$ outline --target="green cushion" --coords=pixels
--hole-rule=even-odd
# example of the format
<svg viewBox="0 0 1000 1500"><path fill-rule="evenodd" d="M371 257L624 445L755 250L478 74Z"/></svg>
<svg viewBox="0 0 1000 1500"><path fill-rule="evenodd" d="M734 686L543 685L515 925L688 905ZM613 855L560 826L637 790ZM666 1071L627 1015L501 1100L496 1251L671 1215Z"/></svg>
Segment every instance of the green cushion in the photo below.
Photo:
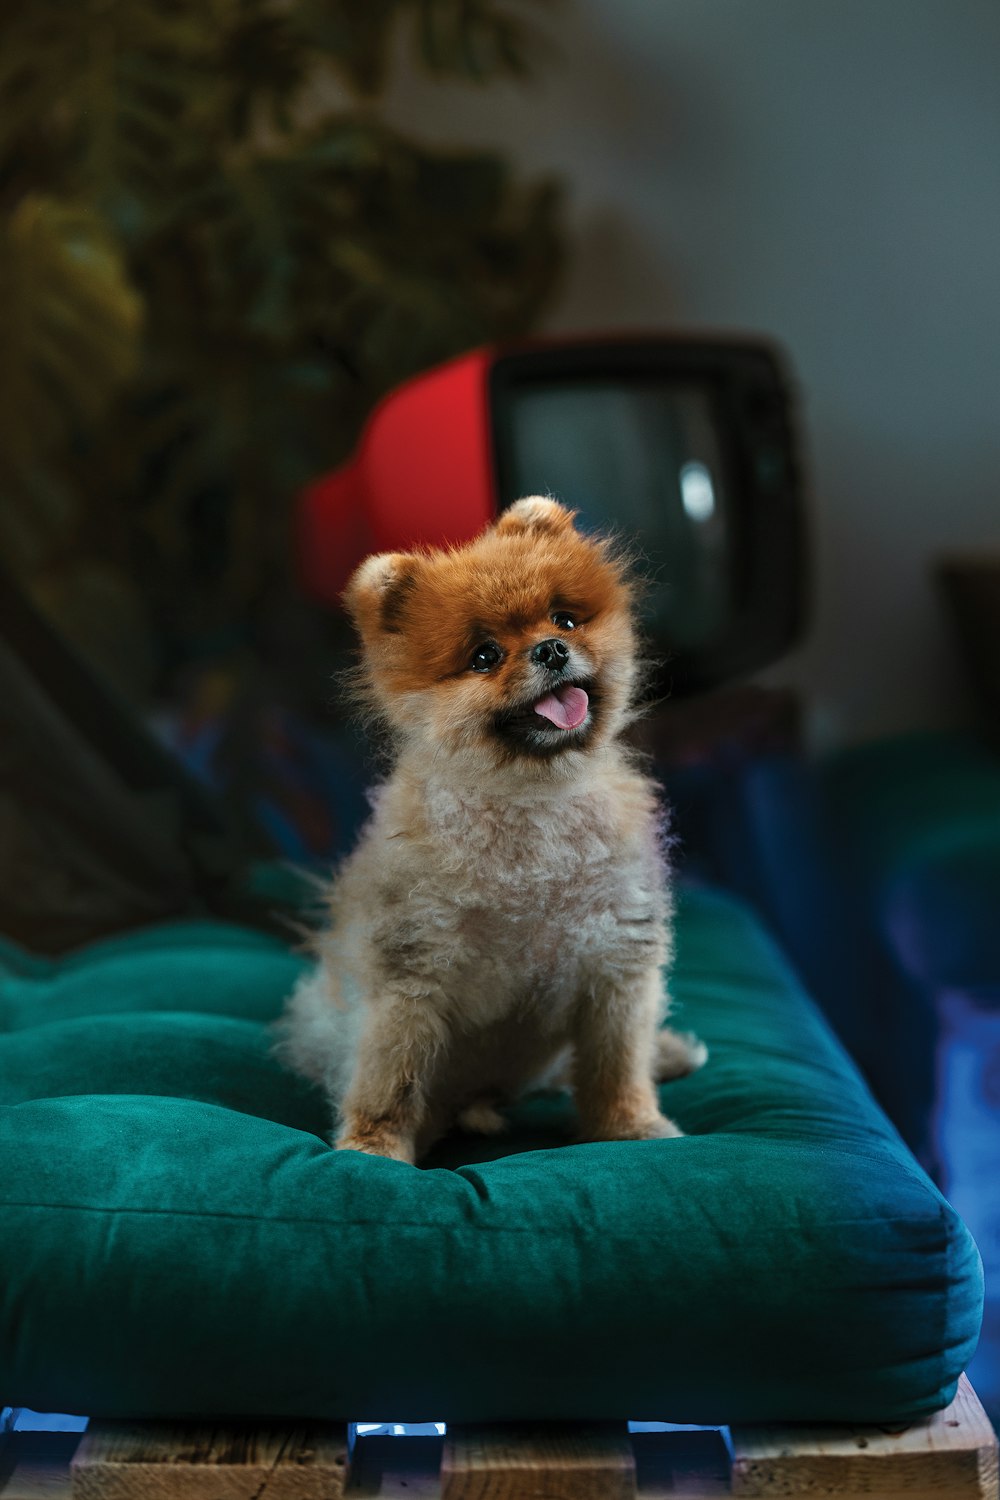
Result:
<svg viewBox="0 0 1000 1500"><path fill-rule="evenodd" d="M622 1417L702 1422L798 1419L902 1422L947 1403L978 1335L982 1290L978 1255L965 1229L909 1156L773 945L745 910L718 893L689 889L681 902L675 987L682 1024L698 1030L712 1050L705 1070L666 1089L667 1108L689 1134L679 1141L570 1145L567 1103L554 1095L525 1103L505 1144L454 1136L424 1169L329 1148L322 1099L271 1059L267 1026L304 962L271 939L214 924L168 926L98 945L57 964L4 954L0 1045L0 1401L37 1408L122 1416L322 1415L359 1420Z"/></svg>

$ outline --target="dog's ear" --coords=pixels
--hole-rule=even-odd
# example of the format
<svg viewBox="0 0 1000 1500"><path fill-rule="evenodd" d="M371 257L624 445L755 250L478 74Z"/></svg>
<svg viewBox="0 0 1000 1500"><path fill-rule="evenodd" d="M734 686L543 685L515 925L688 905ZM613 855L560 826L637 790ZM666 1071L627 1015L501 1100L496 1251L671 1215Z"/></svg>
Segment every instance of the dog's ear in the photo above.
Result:
<svg viewBox="0 0 1000 1500"><path fill-rule="evenodd" d="M407 600L415 587L425 561L418 553L383 553L371 556L362 563L350 579L342 597L345 608L363 635L368 636L376 632L397 633L401 628Z"/></svg>
<svg viewBox="0 0 1000 1500"><path fill-rule="evenodd" d="M503 535L517 533L536 532L544 534L556 534L573 529L575 513L553 499L540 496L531 496L518 500L503 512L495 524L495 532Z"/></svg>

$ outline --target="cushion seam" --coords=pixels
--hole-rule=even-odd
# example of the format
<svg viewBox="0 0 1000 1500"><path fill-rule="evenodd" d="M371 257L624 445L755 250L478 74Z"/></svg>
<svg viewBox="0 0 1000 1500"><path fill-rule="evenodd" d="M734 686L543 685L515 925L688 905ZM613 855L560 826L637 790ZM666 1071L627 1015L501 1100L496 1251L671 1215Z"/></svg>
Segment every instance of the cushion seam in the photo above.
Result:
<svg viewBox="0 0 1000 1500"><path fill-rule="evenodd" d="M217 1219L253 1225L310 1225L327 1228L348 1229L366 1229L385 1226L385 1218L359 1220L339 1218L273 1217L257 1213L237 1213L218 1210L201 1210L115 1205L111 1206L52 1203L17 1200L0 1200L3 1207L10 1209L36 1209L44 1211L166 1217L181 1219ZM474 1222L439 1223L394 1219L392 1227L450 1232L470 1229L476 1232L522 1235L557 1235L634 1242L634 1231L618 1232L605 1227L594 1229L577 1223L560 1226L545 1224L517 1225ZM867 1217L830 1219L828 1227L853 1224L877 1225L900 1224L928 1227L935 1222L935 1215L872 1215Z"/></svg>

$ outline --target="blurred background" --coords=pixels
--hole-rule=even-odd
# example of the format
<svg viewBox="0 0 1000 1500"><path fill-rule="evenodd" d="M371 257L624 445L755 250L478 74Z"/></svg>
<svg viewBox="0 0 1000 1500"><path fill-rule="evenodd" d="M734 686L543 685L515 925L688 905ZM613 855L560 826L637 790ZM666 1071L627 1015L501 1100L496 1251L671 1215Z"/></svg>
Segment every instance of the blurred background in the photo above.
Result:
<svg viewBox="0 0 1000 1500"><path fill-rule="evenodd" d="M332 686L350 648L343 620L305 599L293 564L292 521L303 485L346 460L375 401L405 378L474 347L536 333L749 330L778 340L795 371L809 482L812 620L798 649L737 689L654 724L652 744L678 810L686 874L719 881L751 900L790 953L919 1155L950 1190L1000 1277L997 1120L1000 1106L1000 354L1000 7L986 0L280 0L34 0L0 17L0 666L0 928L45 952L201 902L223 911L234 855L327 863L352 841L372 769ZM107 709L82 749L88 690L72 673L78 656L122 711L113 734ZM87 758L102 733L107 756L142 767L122 793ZM1000 1301L992 1304L993 1358L976 1379L1000 1413Z"/></svg>
<svg viewBox="0 0 1000 1500"><path fill-rule="evenodd" d="M391 79L404 71L484 89L499 77L524 75L537 49L531 5L399 0L362 5L308 0L278 6L244 0L205 4L111 1L74 10L43 4L9 13L3 23L0 93L4 328L0 446L3 557L51 618L133 702L152 706L191 697L198 681L218 700L245 690L247 675L277 671L292 702L299 663L308 675L320 652L289 573L290 517L303 481L344 457L376 396L412 372L476 343L527 329L549 301L564 252L554 184L520 175L504 150L471 148L460 130L438 145L390 118L383 101Z"/></svg>
<svg viewBox="0 0 1000 1500"><path fill-rule="evenodd" d="M287 694L314 703L328 624L309 617L288 575L289 516L300 484L345 456L373 399L407 375L478 343L530 331L702 327L762 330L785 345L800 379L813 480L814 625L800 653L771 673L806 692L811 737L822 746L968 718L966 683L928 568L935 553L997 544L1000 104L994 84L1000 16L990 0L816 3L725 0L384 0L141 4L123 0L65 9L41 0L5 16L0 74L0 281L5 333L0 359L0 546L4 560L63 629L138 703L230 694L271 663Z"/></svg>
<svg viewBox="0 0 1000 1500"><path fill-rule="evenodd" d="M693 326L767 331L788 350L800 381L812 488L816 575L812 630L801 652L772 675L799 686L809 699L813 737L822 746L969 719L968 688L929 569L938 552L1000 546L1000 278L1000 98L993 82L1000 49L1000 11L987 0L842 0L801 5L792 0L666 0L576 0L556 12L558 52L538 86L525 93L506 81L489 90L433 89L411 71L397 77L386 102L391 120L441 144L456 138L503 147L528 171L556 172L566 183L567 271L541 318L545 329Z"/></svg>

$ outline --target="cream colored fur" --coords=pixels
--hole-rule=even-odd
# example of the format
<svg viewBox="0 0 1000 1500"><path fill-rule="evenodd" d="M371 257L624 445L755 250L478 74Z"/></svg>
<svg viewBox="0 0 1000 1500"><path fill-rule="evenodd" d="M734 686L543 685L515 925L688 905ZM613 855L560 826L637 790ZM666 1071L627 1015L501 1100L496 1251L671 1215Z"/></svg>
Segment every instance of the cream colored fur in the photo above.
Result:
<svg viewBox="0 0 1000 1500"><path fill-rule="evenodd" d="M320 966L290 997L279 1049L287 1062L326 1089L338 1122L337 1146L413 1161L453 1125L488 1133L504 1128L503 1105L530 1089L569 1073L584 1138L652 1138L681 1133L659 1110L654 1080L680 1076L705 1061L701 1043L660 1028L667 1012L662 972L670 957L669 909L655 788L633 765L616 738L628 713L625 693L599 736L582 749L567 749L552 760L500 759L470 735L434 733L435 716L415 703L401 719L412 724L391 777L376 794L374 815L330 890L330 930L320 938ZM364 566L378 580L381 559Z"/></svg>

